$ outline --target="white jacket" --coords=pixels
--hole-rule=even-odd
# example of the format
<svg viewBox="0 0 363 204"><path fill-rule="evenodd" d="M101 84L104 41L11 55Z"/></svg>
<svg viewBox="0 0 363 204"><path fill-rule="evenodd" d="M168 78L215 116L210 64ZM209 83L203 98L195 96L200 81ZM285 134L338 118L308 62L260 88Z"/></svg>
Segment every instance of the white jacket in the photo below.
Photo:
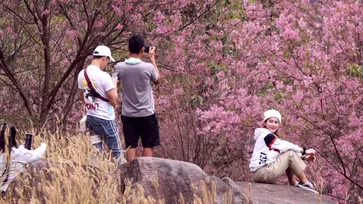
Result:
<svg viewBox="0 0 363 204"><path fill-rule="evenodd" d="M249 167L251 172L255 172L259 168L267 164L275 162L278 155L289 150L295 151L295 152L299 153L303 150L299 146L289 142L278 138L269 130L265 128L255 128L255 134L254 138L256 141L253 152L251 160Z"/></svg>
<svg viewBox="0 0 363 204"><path fill-rule="evenodd" d="M9 169L7 169L6 161L5 157L5 153L1 153L0 156L0 191L6 191L9 185L17 175L21 173L24 169L24 165L35 161L41 159L45 152L47 147L45 143L41 143L40 147L37 148L33 150L29 150L24 147L24 145L20 145L18 148L14 147L12 147L10 162Z"/></svg>

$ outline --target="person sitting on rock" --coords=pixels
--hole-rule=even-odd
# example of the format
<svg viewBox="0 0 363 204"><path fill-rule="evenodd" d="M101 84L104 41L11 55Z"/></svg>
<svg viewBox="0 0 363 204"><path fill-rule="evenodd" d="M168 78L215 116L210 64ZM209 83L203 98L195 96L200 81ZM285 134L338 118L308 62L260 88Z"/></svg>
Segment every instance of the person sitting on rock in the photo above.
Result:
<svg viewBox="0 0 363 204"><path fill-rule="evenodd" d="M290 185L295 186L318 193L312 183L308 181L304 173L306 165L303 159L310 161L315 161L316 150L310 149L302 148L295 144L278 138L278 130L281 123L281 114L276 110L272 109L264 112L263 128L256 128L254 138L256 141L253 152L251 161L249 166L252 176L253 181L263 183L275 183L283 174L285 172L288 178ZM295 175L299 178L300 182L296 182Z"/></svg>

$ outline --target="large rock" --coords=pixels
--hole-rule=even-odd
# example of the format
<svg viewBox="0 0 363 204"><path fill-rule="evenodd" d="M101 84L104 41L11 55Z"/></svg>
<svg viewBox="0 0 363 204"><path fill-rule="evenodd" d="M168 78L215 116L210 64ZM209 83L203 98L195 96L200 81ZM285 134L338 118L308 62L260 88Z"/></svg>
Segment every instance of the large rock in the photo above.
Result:
<svg viewBox="0 0 363 204"><path fill-rule="evenodd" d="M176 203L181 203L180 196L182 194L185 203L194 203L195 195L201 199L201 203L213 203L211 200L215 201L214 203L225 203L224 201L228 199L234 203L248 203L247 201L238 189L236 189L215 177L208 176L201 168L194 164L180 161L166 159L146 157L140 157L129 163L121 166L121 172L124 184L130 181L135 186L139 184L143 186L145 195L149 195L157 199L164 199L165 203L171 204ZM215 185L215 190L212 190L213 182ZM196 189L192 186L198 187Z"/></svg>
<svg viewBox="0 0 363 204"><path fill-rule="evenodd" d="M334 204L335 202L320 195L317 195L309 191L287 185L267 184L258 183L250 182L252 183L244 182L236 182L236 184L240 190L244 191L249 197L253 203L266 204L312 204L316 203L327 204Z"/></svg>
<svg viewBox="0 0 363 204"><path fill-rule="evenodd" d="M110 177L110 179L114 179L118 178L116 182L120 184L119 187L125 186L128 181L132 181L132 187L137 188L139 183L144 189L143 193L157 199L164 199L166 204L180 203L180 194L183 195L184 203L194 203L195 195L201 199L199 203L252 203L284 204L321 203L333 204L333 201L314 194L308 191L299 188L286 185L278 185L241 182L234 182L228 178L219 179L208 175L196 165L190 163L166 159L141 157L128 164L120 165L121 175L121 183L119 176L111 177L99 172L96 168L85 165L78 164L70 161L60 160L53 161L41 159L26 166L23 173L19 174L16 178L10 185L5 200L14 201L21 197L23 201L27 200L31 203L30 199L34 197L38 198L41 203L47 203L44 195L51 195L43 185L56 186L65 182L73 182L69 179L71 175L82 175L86 177L93 178L96 185L91 188L95 189L92 196L97 197L98 182L100 178ZM213 182L216 186L212 191ZM229 202L223 202L229 198ZM194 190L193 186L199 188Z"/></svg>

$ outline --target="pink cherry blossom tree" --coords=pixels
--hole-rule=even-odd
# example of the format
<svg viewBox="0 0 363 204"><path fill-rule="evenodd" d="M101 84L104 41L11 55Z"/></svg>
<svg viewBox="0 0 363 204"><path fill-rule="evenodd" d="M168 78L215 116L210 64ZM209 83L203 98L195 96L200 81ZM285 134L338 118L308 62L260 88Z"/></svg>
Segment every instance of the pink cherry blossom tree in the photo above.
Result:
<svg viewBox="0 0 363 204"><path fill-rule="evenodd" d="M362 143L361 145L363 118L362 49L363 51L362 2L356 1L343 2L339 1L281 1L277 2L267 1L251 3L247 2L232 5L243 9L234 12L227 8L222 17L228 16L223 23L217 24L213 38L202 50L207 50L212 43L214 54L205 65L210 67L214 72L208 81L213 81L206 92L204 98L213 101L208 109L204 107L198 113L204 124L200 129L202 134L214 137L244 138L240 145L247 145L241 153L247 157L254 142L252 138L252 129L258 126L256 122L262 119L263 111L272 108L278 109L283 115L284 138L304 146L315 148L319 153L319 164L314 164L312 173L318 172L325 182L325 193L344 198L349 195L356 198L362 194ZM241 168L247 168L246 164Z"/></svg>
<svg viewBox="0 0 363 204"><path fill-rule="evenodd" d="M120 54L114 54L118 58L125 57L127 48L125 46L127 38L133 33L137 32L146 35L152 28L161 32L168 30L181 30L194 22L199 16L212 8L213 4L208 2L195 5L190 1L117 1L99 0L95 1L79 0L68 1L60 0L47 0L42 2L30 0L24 1L2 1L0 5L2 23L0 32L1 38L0 49L2 94L15 97L4 97L1 104L8 118L12 118L12 122L25 123L31 120L35 127L54 127L54 124L62 124L65 129L69 121L78 120L82 111L73 109L75 103L79 101L76 97L77 87L77 75L88 63L88 57L96 46L100 44L108 45L115 51L120 50ZM180 17L182 13L189 17L177 24L173 25L168 22L157 24L153 22L162 11L171 16ZM199 8L198 13L189 14L188 8ZM75 114L70 114L72 110Z"/></svg>

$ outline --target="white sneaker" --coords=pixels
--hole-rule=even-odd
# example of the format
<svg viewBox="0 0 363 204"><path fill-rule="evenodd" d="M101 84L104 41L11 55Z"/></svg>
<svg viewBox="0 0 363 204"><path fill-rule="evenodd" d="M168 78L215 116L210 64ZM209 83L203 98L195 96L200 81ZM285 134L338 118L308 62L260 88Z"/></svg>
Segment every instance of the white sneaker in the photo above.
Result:
<svg viewBox="0 0 363 204"><path fill-rule="evenodd" d="M308 181L308 182L305 183L299 182L296 186L305 190L311 191L312 192L316 194L319 194L318 190L317 192L313 184L312 183Z"/></svg>

